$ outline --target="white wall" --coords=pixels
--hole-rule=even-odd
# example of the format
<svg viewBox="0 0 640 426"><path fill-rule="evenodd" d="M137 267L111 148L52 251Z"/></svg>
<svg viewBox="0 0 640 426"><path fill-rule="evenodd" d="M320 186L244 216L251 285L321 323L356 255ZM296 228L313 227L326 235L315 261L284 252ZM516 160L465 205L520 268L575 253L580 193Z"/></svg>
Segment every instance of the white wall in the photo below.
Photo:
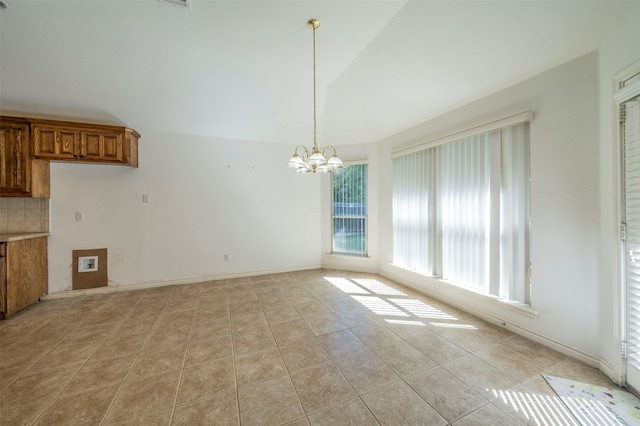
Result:
<svg viewBox="0 0 640 426"><path fill-rule="evenodd" d="M320 265L320 233L317 228L320 218L319 180L312 176L301 176L285 166L293 151L291 146L214 139L196 136L160 133L147 129L137 129L141 134L139 168L61 163L51 163L51 235L49 242L50 293L71 289L71 272L72 250L107 247L108 251L109 279L112 285L130 285L160 281L188 280L203 277L211 278L316 267ZM85 222L75 222L76 211L85 212ZM142 193L150 195L150 203L142 204ZM223 261L226 253L230 255L230 262Z"/></svg>
<svg viewBox="0 0 640 426"><path fill-rule="evenodd" d="M376 159L377 198L376 210L379 227L370 231L371 238L377 238L374 260L380 273L395 278L424 292L466 308L488 318L505 322L517 331L556 347L599 367L618 383L625 372L620 358L621 326L619 225L619 152L614 138L615 112L612 99L614 75L640 59L638 44L640 37L640 2L629 2L624 18L618 21L596 52L540 74L530 79L400 133L381 142L368 154ZM399 147L428 140L529 108L534 111L535 117L531 127L532 167L532 307L539 312L538 318L532 318L496 303L471 296L434 280L404 271L392 265L391 152ZM360 267L361 263L345 258L339 264L341 268ZM322 263L338 264L325 256Z"/></svg>
<svg viewBox="0 0 640 426"><path fill-rule="evenodd" d="M621 309L620 297L621 281L619 270L620 260L620 245L618 237L618 229L620 217L619 204L619 182L617 178L620 168L618 142L614 137L614 124L617 120L614 110L613 97L613 80L615 75L627 67L640 60L640 2L631 2L623 19L617 22L599 51L599 65L600 161L601 222L600 224L601 246L599 261L600 267L600 287L601 347L602 369L611 371L611 377L617 381L623 375L623 368L620 356L620 343L622 339L620 327Z"/></svg>
<svg viewBox="0 0 640 426"><path fill-rule="evenodd" d="M597 54L590 54L543 73L530 79L414 127L380 142L377 149L378 217L378 231L377 260L380 272L423 291L495 320L504 321L507 326L546 342L559 342L562 349L595 365L600 351L600 296L598 255L600 242L599 227L599 200L598 63ZM532 232L531 257L533 268L532 307L540 313L534 319L494 301L476 297L435 280L405 271L392 265L392 193L391 152L399 148L442 136L529 109L533 110L535 117L531 125Z"/></svg>

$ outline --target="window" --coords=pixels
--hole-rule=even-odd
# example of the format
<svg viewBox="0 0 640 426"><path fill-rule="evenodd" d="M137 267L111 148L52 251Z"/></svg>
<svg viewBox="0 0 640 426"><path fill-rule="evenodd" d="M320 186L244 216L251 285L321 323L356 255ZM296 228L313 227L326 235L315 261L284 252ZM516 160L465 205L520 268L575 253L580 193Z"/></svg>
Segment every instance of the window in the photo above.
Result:
<svg viewBox="0 0 640 426"><path fill-rule="evenodd" d="M332 192L333 196L332 205L333 253L342 255L367 256L367 164L358 164L344 167L333 171Z"/></svg>
<svg viewBox="0 0 640 426"><path fill-rule="evenodd" d="M433 276L474 291L529 304L529 126L526 122L444 143L434 144L408 154L395 156L393 161L393 248L394 264L429 276Z"/></svg>

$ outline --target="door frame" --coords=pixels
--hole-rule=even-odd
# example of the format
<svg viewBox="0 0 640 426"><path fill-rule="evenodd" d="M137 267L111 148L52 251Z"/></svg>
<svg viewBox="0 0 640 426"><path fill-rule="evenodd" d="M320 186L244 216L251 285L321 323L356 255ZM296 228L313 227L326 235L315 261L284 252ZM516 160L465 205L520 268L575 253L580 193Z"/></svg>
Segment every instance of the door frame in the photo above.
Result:
<svg viewBox="0 0 640 426"><path fill-rule="evenodd" d="M625 82L640 72L640 59L615 75L613 81L613 105L614 157L614 177L615 187L614 194L615 200L617 237L619 250L616 251L615 260L618 266L616 270L616 280L619 284L614 287L614 314L618 319L616 326L617 341L619 342L621 362L619 372L620 386L629 387L637 393L640 389L635 389L627 384L627 297L626 263L627 261L625 235L626 229L622 229L625 220L625 216L624 159L624 148L622 144L622 138L620 122L620 105L640 94L640 81L625 87Z"/></svg>

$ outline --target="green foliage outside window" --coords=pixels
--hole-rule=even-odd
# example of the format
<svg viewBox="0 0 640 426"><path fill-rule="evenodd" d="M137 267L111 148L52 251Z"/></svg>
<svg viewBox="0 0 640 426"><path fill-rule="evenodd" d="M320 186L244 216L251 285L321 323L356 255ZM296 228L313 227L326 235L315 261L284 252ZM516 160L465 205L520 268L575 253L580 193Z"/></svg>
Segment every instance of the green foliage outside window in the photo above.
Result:
<svg viewBox="0 0 640 426"><path fill-rule="evenodd" d="M357 256L367 256L366 234L367 202L367 164L345 166L333 172L333 210L332 214L333 222L333 252L337 254L343 254Z"/></svg>

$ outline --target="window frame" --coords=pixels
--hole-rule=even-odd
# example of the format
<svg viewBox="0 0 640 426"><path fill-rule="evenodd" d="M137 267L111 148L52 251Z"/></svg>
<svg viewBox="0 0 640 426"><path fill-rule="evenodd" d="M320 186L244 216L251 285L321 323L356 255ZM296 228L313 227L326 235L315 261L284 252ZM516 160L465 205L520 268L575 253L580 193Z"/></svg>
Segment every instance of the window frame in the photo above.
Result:
<svg viewBox="0 0 640 426"><path fill-rule="evenodd" d="M334 201L334 177L333 172L331 173L330 196L330 214L331 246L331 255L361 258L365 258L369 257L369 181L369 165L367 160L360 160L358 161L344 161L344 168L363 165L366 166L366 184L364 189L365 191L365 215L361 216L358 215L348 216L335 215ZM364 219L364 253L355 253L336 251L335 248L335 235L334 220L342 218Z"/></svg>
<svg viewBox="0 0 640 426"><path fill-rule="evenodd" d="M615 256L616 264L620 265L616 270L616 278L619 283L614 289L613 300L617 301L616 307L619 313L619 320L613 334L617 344L629 348L627 356L622 360L621 369L621 382L631 388L637 389L640 378L637 367L628 361L634 357L633 344L639 340L632 333L637 330L637 320L630 311L629 305L636 296L630 293L628 273L628 260L627 255L629 247L626 208L625 165L624 122L621 115L623 104L640 95L640 61L637 61L615 75L612 84L612 115L615 144L614 156L616 160L614 178L615 188L614 192L617 223L612 232L620 244Z"/></svg>

